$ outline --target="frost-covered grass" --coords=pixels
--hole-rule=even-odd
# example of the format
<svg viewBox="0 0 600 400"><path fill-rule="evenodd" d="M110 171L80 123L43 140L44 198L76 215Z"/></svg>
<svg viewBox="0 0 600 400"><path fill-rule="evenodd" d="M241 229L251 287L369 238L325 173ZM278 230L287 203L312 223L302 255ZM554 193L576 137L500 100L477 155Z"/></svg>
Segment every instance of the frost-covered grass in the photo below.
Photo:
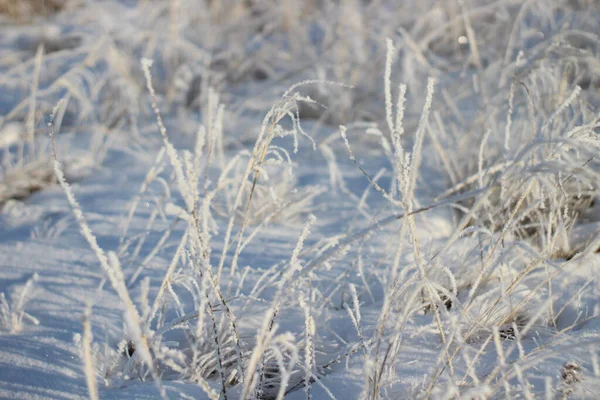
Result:
<svg viewBox="0 0 600 400"><path fill-rule="evenodd" d="M32 287L37 277L35 273L31 278L29 278L21 289L20 293L16 294L10 304L4 293L0 293L0 319L2 329L10 332L11 333L18 333L23 327L24 319L36 325L40 322L34 317L25 312L24 308L31 294Z"/></svg>
<svg viewBox="0 0 600 400"><path fill-rule="evenodd" d="M593 398L600 387L599 337L600 253L600 96L600 6L587 0L362 2L224 1L88 1L31 25L16 23L0 27L0 109L0 266L0 328L0 398L241 398L246 399L319 398Z"/></svg>

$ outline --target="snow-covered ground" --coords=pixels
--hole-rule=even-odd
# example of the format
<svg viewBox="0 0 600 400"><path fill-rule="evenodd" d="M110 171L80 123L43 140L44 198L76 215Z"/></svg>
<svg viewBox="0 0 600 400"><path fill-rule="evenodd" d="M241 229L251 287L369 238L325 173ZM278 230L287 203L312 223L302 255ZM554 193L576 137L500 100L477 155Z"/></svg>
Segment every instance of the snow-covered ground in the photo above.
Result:
<svg viewBox="0 0 600 400"><path fill-rule="evenodd" d="M0 399L306 398L375 399L599 398L600 394L600 18L600 5L594 0L323 1L73 0L59 14L0 17Z"/></svg>

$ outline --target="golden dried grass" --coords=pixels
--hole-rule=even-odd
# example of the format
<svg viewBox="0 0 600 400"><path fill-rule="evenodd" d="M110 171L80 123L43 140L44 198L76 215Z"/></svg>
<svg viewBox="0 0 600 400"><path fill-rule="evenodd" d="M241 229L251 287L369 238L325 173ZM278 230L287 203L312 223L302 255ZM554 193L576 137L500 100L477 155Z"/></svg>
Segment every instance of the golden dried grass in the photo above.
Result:
<svg viewBox="0 0 600 400"><path fill-rule="evenodd" d="M29 18L40 15L47 15L55 13L63 9L70 0L0 0L0 15L6 15L12 18L20 20Z"/></svg>

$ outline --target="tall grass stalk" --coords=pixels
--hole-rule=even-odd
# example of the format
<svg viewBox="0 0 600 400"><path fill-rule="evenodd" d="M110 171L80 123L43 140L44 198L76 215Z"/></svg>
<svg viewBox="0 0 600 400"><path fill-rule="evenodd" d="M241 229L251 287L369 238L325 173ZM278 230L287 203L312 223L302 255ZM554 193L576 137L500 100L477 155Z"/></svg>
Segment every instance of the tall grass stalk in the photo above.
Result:
<svg viewBox="0 0 600 400"><path fill-rule="evenodd" d="M92 346L93 338L90 321L91 311L89 303L84 314L83 325L82 350L84 369L88 391L89 399L92 400L98 400L99 398L98 388L96 375L93 361Z"/></svg>
<svg viewBox="0 0 600 400"><path fill-rule="evenodd" d="M127 289L124 278L120 269L120 265L116 255L110 252L108 256L99 245L86 220L79 204L66 180L60 163L58 159L53 121L61 104L59 103L55 108L49 122L49 132L52 143L52 147L54 160L54 170L58 181L66 196L81 232L97 258L103 271L122 303L124 311L124 319L127 325L138 352L141 356L142 360L150 370L154 379L156 385L162 398L167 398L165 389L161 383L160 378L154 366L150 349L146 338L142 332L140 318Z"/></svg>

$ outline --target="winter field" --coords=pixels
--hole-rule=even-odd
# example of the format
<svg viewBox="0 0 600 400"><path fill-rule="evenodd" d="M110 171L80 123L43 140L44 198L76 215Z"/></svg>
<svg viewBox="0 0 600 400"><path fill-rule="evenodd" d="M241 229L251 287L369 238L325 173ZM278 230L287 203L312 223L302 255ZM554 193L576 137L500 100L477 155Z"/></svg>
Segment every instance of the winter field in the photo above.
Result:
<svg viewBox="0 0 600 400"><path fill-rule="evenodd" d="M0 0L0 399L600 399L600 2L596 0Z"/></svg>

